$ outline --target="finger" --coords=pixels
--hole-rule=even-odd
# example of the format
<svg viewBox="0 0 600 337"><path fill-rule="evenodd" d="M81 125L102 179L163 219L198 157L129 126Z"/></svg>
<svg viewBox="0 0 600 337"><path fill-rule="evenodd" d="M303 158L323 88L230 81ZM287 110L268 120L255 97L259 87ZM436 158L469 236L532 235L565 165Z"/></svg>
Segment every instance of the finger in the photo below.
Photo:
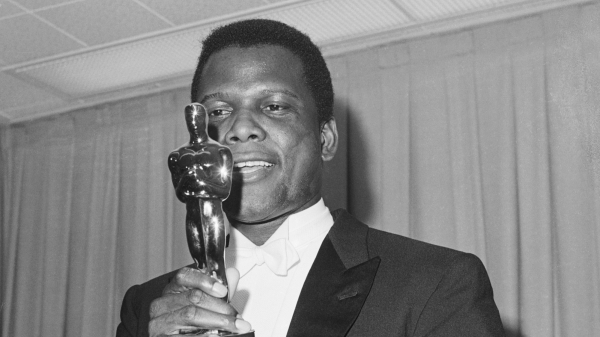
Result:
<svg viewBox="0 0 600 337"><path fill-rule="evenodd" d="M187 306L191 304L187 298L187 293L180 293L178 294L166 294L161 297L156 299L151 302L150 307L149 314L151 319L161 316L167 313L172 312L182 307Z"/></svg>
<svg viewBox="0 0 600 337"><path fill-rule="evenodd" d="M182 324L187 326L202 327L210 329L216 329L234 332L244 332L248 331L252 328L249 323L240 318L238 318L234 315L225 315L201 308L191 306L189 307L183 308L175 312L181 319Z"/></svg>
<svg viewBox="0 0 600 337"><path fill-rule="evenodd" d="M227 295L227 288L222 284L203 272L197 269L185 267L178 271L178 272L168 285L164 289L163 294L183 292L193 288L199 289L208 294L215 297L221 298Z"/></svg>
<svg viewBox="0 0 600 337"><path fill-rule="evenodd" d="M229 295L228 297L230 301L235 293L240 276L239 272L236 268L232 267L228 267L225 271L228 283Z"/></svg>
<svg viewBox="0 0 600 337"><path fill-rule="evenodd" d="M179 270L174 277L170 279L168 284L163 290L163 295L168 294L175 294L184 292L189 290L189 288L183 284L182 284L181 280L185 279L187 274L191 272L193 268L185 267Z"/></svg>
<svg viewBox="0 0 600 337"><path fill-rule="evenodd" d="M189 330L200 327L207 329L215 329L224 330L232 332L246 332L251 330L251 325L244 320L231 315L225 315L213 312L205 309L190 305L174 312L162 315L151 320L149 324L149 331L151 336L169 335L177 333L181 330Z"/></svg>
<svg viewBox="0 0 600 337"><path fill-rule="evenodd" d="M163 290L163 296L165 295L172 294L176 294L185 292L189 290L188 288L176 283L173 278L165 287Z"/></svg>
<svg viewBox="0 0 600 337"><path fill-rule="evenodd" d="M150 317L153 318L169 313L190 305L194 305L215 312L227 315L236 316L237 312L233 306L220 298L213 297L197 289L192 289L182 293L172 294L167 294L151 302L150 309Z"/></svg>
<svg viewBox="0 0 600 337"><path fill-rule="evenodd" d="M198 307L204 308L213 312L231 316L237 316L237 311L231 304L227 303L224 299L211 296L199 290L195 289L189 292L188 297L189 302L193 304Z"/></svg>

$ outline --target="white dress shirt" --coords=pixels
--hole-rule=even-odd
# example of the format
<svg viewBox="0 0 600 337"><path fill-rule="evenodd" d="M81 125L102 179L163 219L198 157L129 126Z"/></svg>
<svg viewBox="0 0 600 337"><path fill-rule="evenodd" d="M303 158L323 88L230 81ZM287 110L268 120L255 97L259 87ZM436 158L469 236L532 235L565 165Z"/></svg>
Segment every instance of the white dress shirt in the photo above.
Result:
<svg viewBox="0 0 600 337"><path fill-rule="evenodd" d="M246 321L250 322L256 337L285 336L289 327L302 287L323 240L326 236L333 224L333 218L321 198L319 202L307 209L288 217L272 236L260 247L256 246L235 228L231 228L229 246L226 250L226 263L228 267L235 267L240 271L241 277L238 284L237 289L231 302ZM278 245L280 253L287 256L287 262L291 265L288 270L283 266L276 266L271 257L269 250ZM256 260L258 264L248 262L250 257ZM291 245L283 246L286 238ZM261 250L271 244L270 248Z"/></svg>

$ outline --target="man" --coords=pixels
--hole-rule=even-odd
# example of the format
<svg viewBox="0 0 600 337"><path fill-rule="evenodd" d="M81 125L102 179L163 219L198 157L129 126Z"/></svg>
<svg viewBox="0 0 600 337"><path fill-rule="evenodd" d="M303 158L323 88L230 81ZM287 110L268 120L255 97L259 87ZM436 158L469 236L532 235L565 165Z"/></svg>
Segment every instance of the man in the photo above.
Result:
<svg viewBox="0 0 600 337"><path fill-rule="evenodd" d="M322 202L320 192L323 162L332 159L336 151L338 138L335 121L332 115L333 93L329 72L318 49L307 36L282 23L266 20L246 20L216 29L204 42L192 86L192 100L202 103L208 111L211 137L230 148L234 158L234 183L230 198L223 204L231 226L230 245L227 249L227 262L234 267L228 274L232 290L239 283L229 305L224 299L228 291L219 283L198 271L186 267L129 289L124 299L117 336L159 336L175 334L190 328L197 327L243 332L253 329L258 336L504 336L503 329L484 267L475 256L371 229L341 209L331 213Z"/></svg>

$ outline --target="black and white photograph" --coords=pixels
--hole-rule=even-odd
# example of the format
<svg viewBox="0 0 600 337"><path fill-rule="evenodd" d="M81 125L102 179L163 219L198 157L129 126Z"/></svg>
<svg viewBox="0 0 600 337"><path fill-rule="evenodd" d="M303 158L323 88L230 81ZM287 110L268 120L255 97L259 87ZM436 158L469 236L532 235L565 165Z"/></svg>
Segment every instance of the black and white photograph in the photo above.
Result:
<svg viewBox="0 0 600 337"><path fill-rule="evenodd" d="M4 337L158 337L163 336L246 337L321 336L478 337L600 337L600 0L0 0L0 335Z"/></svg>

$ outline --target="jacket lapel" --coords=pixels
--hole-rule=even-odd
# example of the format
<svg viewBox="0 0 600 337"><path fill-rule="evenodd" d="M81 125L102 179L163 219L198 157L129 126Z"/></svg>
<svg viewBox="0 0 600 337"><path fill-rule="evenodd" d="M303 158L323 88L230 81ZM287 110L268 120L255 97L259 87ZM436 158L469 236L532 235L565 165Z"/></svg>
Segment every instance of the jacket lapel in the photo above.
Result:
<svg viewBox="0 0 600 337"><path fill-rule="evenodd" d="M328 235L322 244L301 291L299 298L288 332L287 336L345 336L356 319L369 293L380 262L380 257L370 257L367 244L368 227L356 220L343 210L338 210L332 213L335 222Z"/></svg>

